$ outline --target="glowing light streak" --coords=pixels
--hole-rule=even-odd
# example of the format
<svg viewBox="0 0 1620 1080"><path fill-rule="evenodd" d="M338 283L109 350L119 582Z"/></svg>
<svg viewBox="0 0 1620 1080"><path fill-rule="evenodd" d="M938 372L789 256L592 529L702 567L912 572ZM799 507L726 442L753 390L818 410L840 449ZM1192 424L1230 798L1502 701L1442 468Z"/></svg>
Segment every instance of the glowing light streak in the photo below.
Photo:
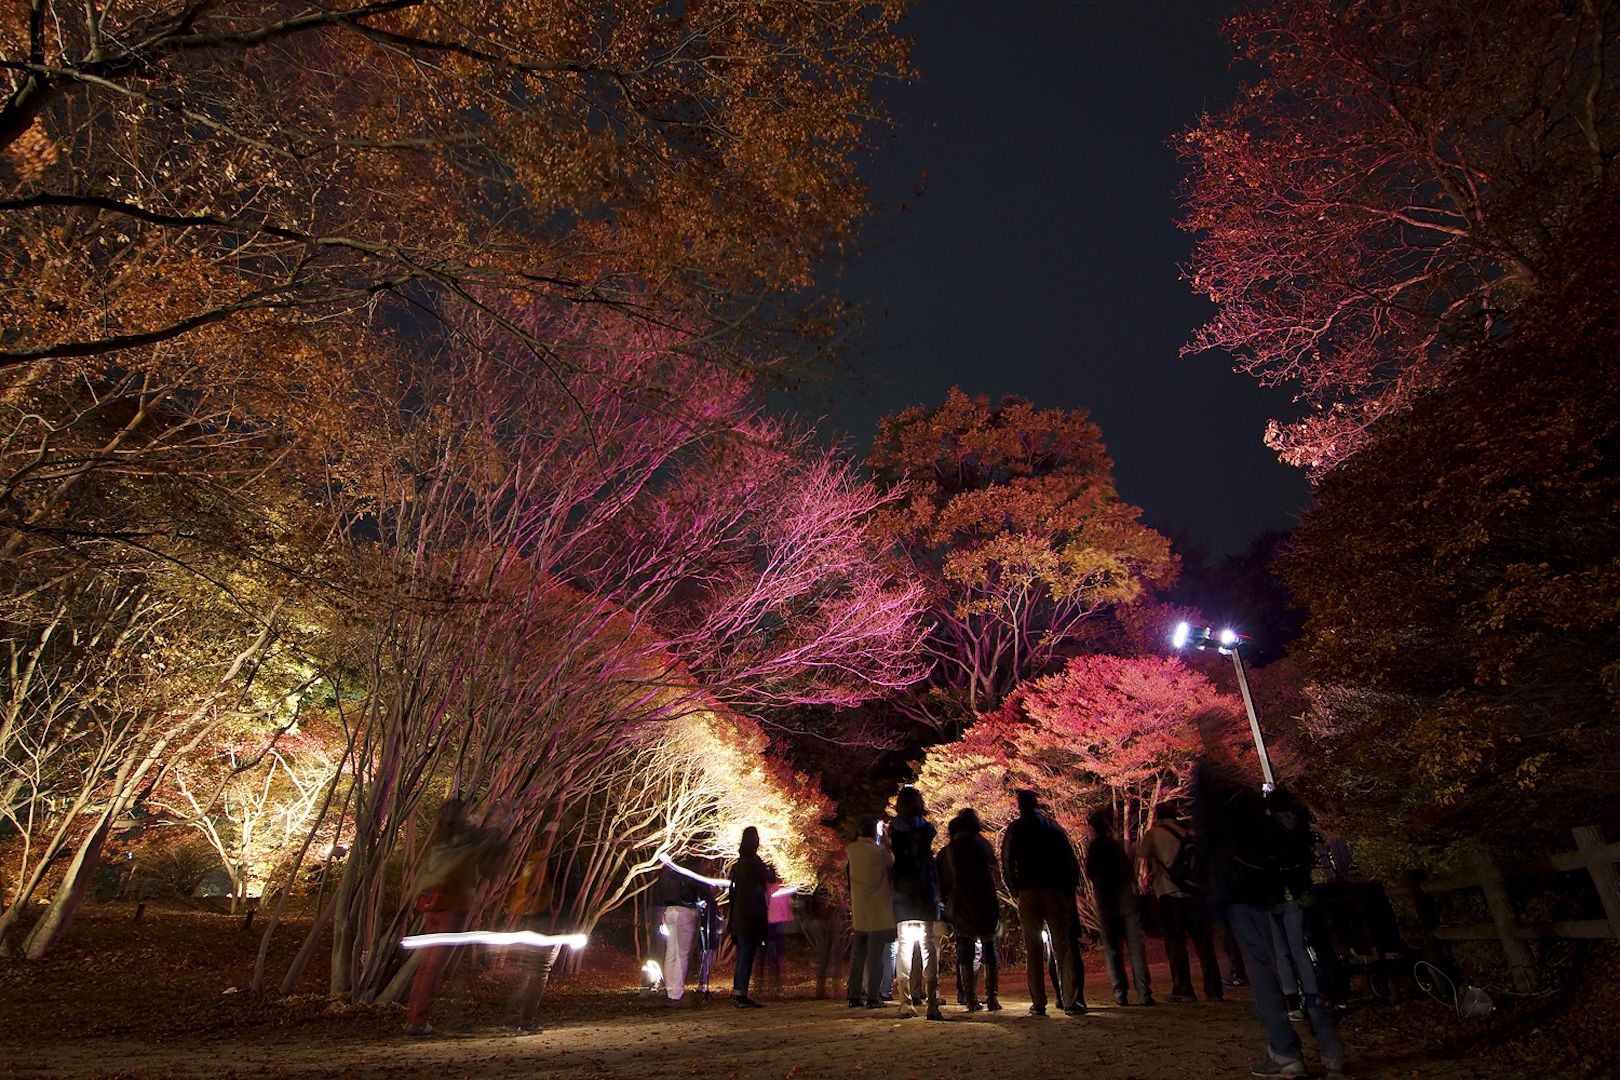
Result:
<svg viewBox="0 0 1620 1080"><path fill-rule="evenodd" d="M799 887L795 885L786 885L773 892L773 897L779 897L789 895L799 891Z"/></svg>
<svg viewBox="0 0 1620 1080"><path fill-rule="evenodd" d="M725 888L730 886L730 880L709 878L680 866L664 855L659 855L658 859L662 864L675 871L696 881L718 888Z"/></svg>
<svg viewBox="0 0 1620 1080"><path fill-rule="evenodd" d="M530 947L565 946L574 949L584 949L589 941L585 934L546 935L530 931L505 932L475 931L466 931L405 936L401 941L402 947L409 949L475 944L502 946L520 945Z"/></svg>
<svg viewBox="0 0 1620 1080"><path fill-rule="evenodd" d="M663 978L662 968L657 961L649 959L643 964L642 973L647 985L656 986Z"/></svg>

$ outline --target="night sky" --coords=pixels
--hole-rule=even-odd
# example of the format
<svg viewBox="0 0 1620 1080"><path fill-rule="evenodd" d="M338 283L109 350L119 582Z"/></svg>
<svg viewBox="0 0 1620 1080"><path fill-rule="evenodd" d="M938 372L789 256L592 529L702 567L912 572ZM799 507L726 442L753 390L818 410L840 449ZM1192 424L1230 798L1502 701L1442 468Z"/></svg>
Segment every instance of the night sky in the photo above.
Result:
<svg viewBox="0 0 1620 1080"><path fill-rule="evenodd" d="M1086 408L1104 431L1122 497L1144 508L1146 522L1164 531L1184 529L1216 555L1236 551L1263 529L1291 527L1308 498L1303 475L1280 464L1260 440L1268 417L1296 415L1287 391L1262 389L1218 354L1181 358L1177 351L1211 309L1178 278L1191 238L1174 227L1181 168L1167 142L1174 133L1231 97L1237 81L1218 28L1232 4L1178 0L1109 4L1015 0L994 4L922 0L905 28L915 43L916 83L891 88L886 100L898 123L866 171L878 209L855 261L845 268L838 291L868 308L867 345L851 362L863 383L835 388L823 428L848 435L851 448L864 456L880 416L911 404L938 404L952 384L974 394L1019 394L1043 407Z"/></svg>

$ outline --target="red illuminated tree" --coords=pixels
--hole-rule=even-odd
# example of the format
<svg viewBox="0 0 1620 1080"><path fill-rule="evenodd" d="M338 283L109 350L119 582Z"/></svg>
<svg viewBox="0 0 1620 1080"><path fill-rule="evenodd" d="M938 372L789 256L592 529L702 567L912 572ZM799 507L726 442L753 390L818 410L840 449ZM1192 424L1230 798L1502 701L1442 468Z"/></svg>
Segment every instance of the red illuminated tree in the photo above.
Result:
<svg viewBox="0 0 1620 1080"><path fill-rule="evenodd" d="M1071 659L1060 671L1028 682L1015 691L999 711L976 722L957 740L931 749L917 770L917 783L941 818L971 805L989 825L999 829L1017 815L1011 792L1021 787L1036 790L1078 845L1085 841L1087 813L1100 807L1113 807L1128 842L1137 842L1151 824L1155 804L1184 795L1201 744L1197 721L1206 714L1217 714L1235 752L1241 755L1248 733L1239 701L1178 660L1155 657L1129 658L1097 655Z"/></svg>
<svg viewBox="0 0 1620 1080"><path fill-rule="evenodd" d="M996 406L954 388L938 408L914 407L884 419L870 459L877 482L903 495L903 501L883 513L883 522L905 561L928 587L933 628L925 647L936 667L920 693L897 699L908 712L942 732L958 730L975 715L995 710L1017 683L1046 671L1080 640L1090 621L1139 599L1147 587L1173 581L1177 564L1164 537L1139 523L1140 510L1118 499L1099 428L1080 411L1043 410L1011 397Z"/></svg>
<svg viewBox="0 0 1620 1080"><path fill-rule="evenodd" d="M1023 786L1042 792L1062 823L1077 837L1083 833L1086 813L1102 805L1114 806L1129 837L1141 834L1151 823L1151 809L1157 802L1181 795L1200 747L1196 718L1213 710L1226 715L1236 743L1242 736L1241 705L1233 696L1221 693L1203 676L1177 660L1156 657L1126 658L1099 655L1074 658L1059 671L1026 683L1013 694L1002 709L974 724L959 740L930 750L918 772L918 783L934 802L954 809L972 804L989 821L1003 823L1016 815L1009 792Z"/></svg>
<svg viewBox="0 0 1620 1080"><path fill-rule="evenodd" d="M1502 330L1522 297L1543 285L1548 267L1590 201L1613 185L1620 134L1620 10L1609 4L1551 5L1532 0L1351 0L1266 1L1244 10L1226 26L1240 59L1260 72L1233 104L1203 117L1178 140L1188 166L1184 227L1200 235L1187 276L1219 309L1187 348L1225 350L1263 383L1295 386L1312 411L1300 423L1272 426L1267 440L1288 461L1322 475L1365 444L1370 427L1448 381L1454 342Z"/></svg>
<svg viewBox="0 0 1620 1080"><path fill-rule="evenodd" d="M1612 763L1620 749L1620 637L1620 504L1620 322L1611 299L1620 286L1620 204L1612 199L1584 217L1545 286L1523 303L1514 336L1473 345L1452 385L1378 428L1372 445L1322 483L1318 507L1305 519L1287 577L1311 612L1298 654L1310 679L1313 778L1361 828L1431 842L1482 834L1498 842L1539 846L1566 836L1573 816L1605 822L1620 812Z"/></svg>

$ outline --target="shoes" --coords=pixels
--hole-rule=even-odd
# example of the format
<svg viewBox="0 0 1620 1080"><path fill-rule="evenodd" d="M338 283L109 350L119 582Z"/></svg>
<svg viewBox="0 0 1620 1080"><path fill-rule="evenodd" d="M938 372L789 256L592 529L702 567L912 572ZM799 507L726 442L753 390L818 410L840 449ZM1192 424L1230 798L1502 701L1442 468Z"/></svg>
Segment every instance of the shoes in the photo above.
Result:
<svg viewBox="0 0 1620 1080"><path fill-rule="evenodd" d="M404 1028L404 1034L413 1037L424 1037L432 1035L434 1030L430 1024L422 1023L424 1024L407 1024Z"/></svg>
<svg viewBox="0 0 1620 1080"><path fill-rule="evenodd" d="M1139 1004L1145 1007L1149 1007L1153 1006L1157 1003L1151 993L1149 993L1142 996Z"/></svg>
<svg viewBox="0 0 1620 1080"><path fill-rule="evenodd" d="M1113 997L1117 1006L1128 1006L1129 1002L1127 992L1123 991L1115 991Z"/></svg>
<svg viewBox="0 0 1620 1080"><path fill-rule="evenodd" d="M1223 980L1223 985L1227 987L1241 987L1249 985L1249 981L1245 977L1234 974Z"/></svg>
<svg viewBox="0 0 1620 1080"><path fill-rule="evenodd" d="M992 993L987 998L985 1002L985 1006L988 1011L995 1012L1002 1011L1002 1006L997 995Z"/></svg>
<svg viewBox="0 0 1620 1080"><path fill-rule="evenodd" d="M880 999L870 999L865 1002L865 1008L872 1010L882 1009L887 1007L887 1003Z"/></svg>
<svg viewBox="0 0 1620 1080"><path fill-rule="evenodd" d="M1029 1015L1039 1017L1045 1017L1047 1014L1046 1005L1032 1004L1029 1009Z"/></svg>
<svg viewBox="0 0 1620 1080"><path fill-rule="evenodd" d="M909 1002L905 1002L899 1008L898 1016L902 1018L912 1018L917 1015L917 1011L914 1005Z"/></svg>
<svg viewBox="0 0 1620 1080"><path fill-rule="evenodd" d="M1176 1004L1196 1003L1197 999L1195 995L1187 994L1173 994L1167 999L1169 1003Z"/></svg>
<svg viewBox="0 0 1620 1080"><path fill-rule="evenodd" d="M1346 1075L1345 1067L1343 1063L1324 1060L1323 1065L1326 1077L1330 1080L1343 1080Z"/></svg>
<svg viewBox="0 0 1620 1080"><path fill-rule="evenodd" d="M852 999L847 1002L848 1007L852 1009L861 1008L865 1004L862 1000L856 999Z"/></svg>
<svg viewBox="0 0 1620 1080"><path fill-rule="evenodd" d="M1269 1051L1251 1067L1251 1075L1264 1077L1275 1076L1303 1076L1308 1073L1302 1060L1296 1060L1284 1062L1277 1059Z"/></svg>
<svg viewBox="0 0 1620 1080"><path fill-rule="evenodd" d="M1295 1023L1303 1023L1306 1019L1303 1009L1291 1008L1286 1013L1288 1021Z"/></svg>
<svg viewBox="0 0 1620 1080"><path fill-rule="evenodd" d="M984 1004L976 998L971 998L965 1004L967 1011L972 1013L984 1010Z"/></svg>
<svg viewBox="0 0 1620 1080"><path fill-rule="evenodd" d="M926 1019L942 1021L946 1019L940 1007L937 1003L932 1003L927 1007Z"/></svg>
<svg viewBox="0 0 1620 1080"><path fill-rule="evenodd" d="M733 999L733 1003L736 1008L763 1008L761 1003L745 995L734 995Z"/></svg>
<svg viewBox="0 0 1620 1080"><path fill-rule="evenodd" d="M1066 1015L1073 1016L1078 1016L1085 1015L1088 1011L1087 1006L1082 1002L1076 1002L1070 1004L1063 1009Z"/></svg>
<svg viewBox="0 0 1620 1080"><path fill-rule="evenodd" d="M515 1034L522 1035L532 1035L541 1033L543 1029L539 1023L534 1021L526 1021L512 1025L511 1029Z"/></svg>

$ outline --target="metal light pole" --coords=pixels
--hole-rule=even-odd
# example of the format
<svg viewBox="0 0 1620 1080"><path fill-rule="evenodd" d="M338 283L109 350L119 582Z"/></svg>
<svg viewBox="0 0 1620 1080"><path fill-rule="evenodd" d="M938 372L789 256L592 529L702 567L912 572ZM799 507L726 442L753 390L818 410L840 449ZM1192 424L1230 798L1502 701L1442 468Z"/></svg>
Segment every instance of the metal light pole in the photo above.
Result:
<svg viewBox="0 0 1620 1080"><path fill-rule="evenodd" d="M1223 630L1217 635L1211 627L1195 628L1184 622L1178 625L1172 636L1172 643L1179 650L1190 646L1200 650L1213 647L1220 653L1232 657L1240 690L1263 775L1262 790L1268 793L1275 789L1275 778L1241 657L1240 644L1248 638L1229 629Z"/></svg>

